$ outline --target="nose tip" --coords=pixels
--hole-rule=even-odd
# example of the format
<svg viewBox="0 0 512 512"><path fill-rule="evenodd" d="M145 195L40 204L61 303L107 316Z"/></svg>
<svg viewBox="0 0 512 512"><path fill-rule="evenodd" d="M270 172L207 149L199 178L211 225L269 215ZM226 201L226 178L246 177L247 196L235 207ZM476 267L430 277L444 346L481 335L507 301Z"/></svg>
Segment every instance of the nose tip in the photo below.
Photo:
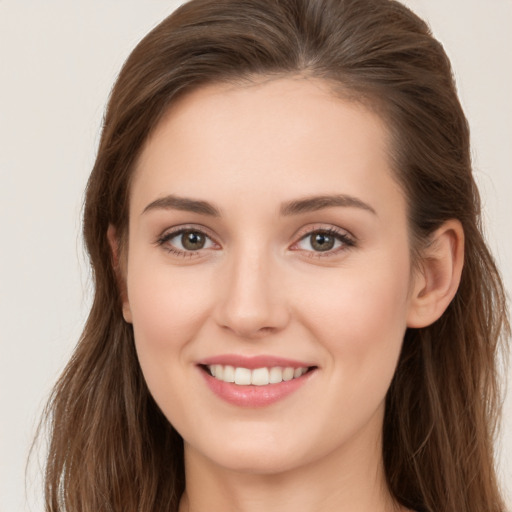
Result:
<svg viewBox="0 0 512 512"><path fill-rule="evenodd" d="M223 328L230 331L238 337L246 339L255 339L263 337L278 330L276 327L266 326L260 327L261 323L252 319L245 319L241 320L234 322L232 320L221 324Z"/></svg>

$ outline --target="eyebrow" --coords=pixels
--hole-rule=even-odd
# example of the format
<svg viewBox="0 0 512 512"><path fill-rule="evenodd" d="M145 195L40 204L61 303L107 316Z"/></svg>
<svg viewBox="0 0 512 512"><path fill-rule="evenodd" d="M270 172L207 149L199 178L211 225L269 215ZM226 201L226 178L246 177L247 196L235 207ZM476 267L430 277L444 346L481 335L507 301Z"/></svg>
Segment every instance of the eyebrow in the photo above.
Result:
<svg viewBox="0 0 512 512"><path fill-rule="evenodd" d="M331 207L352 207L365 210L377 215L375 210L370 205L355 197L348 195L341 194L339 195L329 195L313 196L291 201L283 204L280 211L281 215L286 216L312 212Z"/></svg>
<svg viewBox="0 0 512 512"><path fill-rule="evenodd" d="M324 195L307 197L287 202L282 205L279 212L283 216L288 216L311 212L333 207L353 207L368 211L376 215L376 211L368 204L359 199L349 195L340 194L342 195ZM220 210L212 204L206 201L177 196L172 194L155 200L147 205L144 209L142 213L157 209L172 209L191 212L214 217L221 217Z"/></svg>
<svg viewBox="0 0 512 512"><path fill-rule="evenodd" d="M174 195L168 195L164 197L157 199L146 206L143 211L143 214L149 211L157 209L172 209L185 211L216 217L220 217L220 211L210 203L205 201L176 196Z"/></svg>

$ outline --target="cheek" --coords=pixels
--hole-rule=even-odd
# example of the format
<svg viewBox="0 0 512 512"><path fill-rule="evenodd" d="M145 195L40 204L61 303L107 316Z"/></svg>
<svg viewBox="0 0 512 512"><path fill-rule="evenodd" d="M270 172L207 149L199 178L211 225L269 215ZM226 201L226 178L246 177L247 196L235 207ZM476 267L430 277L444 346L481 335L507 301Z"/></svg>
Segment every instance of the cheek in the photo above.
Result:
<svg viewBox="0 0 512 512"><path fill-rule="evenodd" d="M137 264L135 258L128 270L127 289L133 324L136 351L145 380L150 392L161 409L171 423L179 423L186 416L187 404L185 397L192 396L196 393L195 384L188 384L185 391L183 384L193 382L190 378L190 348L197 333L207 318L211 298L207 294L209 287L201 284L205 277L197 274L176 271L167 267L148 264Z"/></svg>
<svg viewBox="0 0 512 512"><path fill-rule="evenodd" d="M329 291L308 302L307 307L309 322L309 329L325 350L325 372L330 382L322 399L329 414L330 436L337 439L347 439L371 425L379 430L382 423L383 405L396 368L406 327L405 319L407 283L367 273L364 278L350 279L346 278L337 282L330 281ZM326 437L325 432L319 431L315 433L309 432L311 436Z"/></svg>
<svg viewBox="0 0 512 512"><path fill-rule="evenodd" d="M316 292L303 297L301 308L303 312L303 323L307 324L314 337L322 343L328 354L329 364L344 383L350 382L361 385L352 389L366 390L368 394L375 393L380 397L386 391L394 372L401 348L407 320L409 280L402 270L407 267L396 265L373 266L359 272L339 272L325 280L315 282Z"/></svg>
<svg viewBox="0 0 512 512"><path fill-rule="evenodd" d="M312 279L308 287L310 293L302 295L301 306L304 311L311 311L310 317L318 319L318 324L329 326L332 332L350 332L356 336L374 330L381 331L383 335L389 330L398 327L402 330L405 325L408 306L409 279L399 265L379 265L378 263L371 268L363 268L356 271L343 269L327 274L321 278Z"/></svg>
<svg viewBox="0 0 512 512"><path fill-rule="evenodd" d="M132 317L136 345L141 365L159 365L159 361L163 361L166 355L173 356L169 360L185 357L187 346L207 318L211 299L208 294L209 287L204 285L205 277L192 272L177 272L173 269L149 264L138 265L135 258L128 274L127 285L128 299Z"/></svg>

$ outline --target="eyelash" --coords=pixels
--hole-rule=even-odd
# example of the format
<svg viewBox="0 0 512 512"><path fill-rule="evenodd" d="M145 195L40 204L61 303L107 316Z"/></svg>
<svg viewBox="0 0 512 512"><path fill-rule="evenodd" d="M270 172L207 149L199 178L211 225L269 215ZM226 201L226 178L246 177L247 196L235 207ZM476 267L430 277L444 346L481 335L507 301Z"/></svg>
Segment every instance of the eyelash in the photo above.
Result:
<svg viewBox="0 0 512 512"><path fill-rule="evenodd" d="M164 248L168 252L174 255L185 258L188 257L192 257L198 254L200 250L193 251L189 250L184 251L179 249L168 243L171 240L187 232L201 234L207 239L215 243L210 235L202 228L191 226L186 226L180 228L173 231L167 232L162 235L157 239L156 244Z"/></svg>
<svg viewBox="0 0 512 512"><path fill-rule="evenodd" d="M320 251L308 250L304 251L306 257L315 258L323 258L336 256L341 252L343 252L356 246L356 240L345 231L341 231L333 227L327 228L318 227L318 228L309 229L308 231L301 235L298 241L294 243L292 247L307 239L315 234L321 234L333 238L337 241L341 242L341 246L337 248L324 251Z"/></svg>
<svg viewBox="0 0 512 512"><path fill-rule="evenodd" d="M320 251L308 250L303 251L307 257L314 258L318 258L331 257L356 246L356 242L354 238L348 234L332 227L328 228L319 228L310 229L300 236L299 240L292 245L295 246L315 234L322 234L328 237L332 237L337 241L341 242L341 246L333 250ZM183 251L168 243L172 239L184 234L188 232L200 234L215 244L217 244L210 235L202 228L191 227L183 227L173 231L164 233L157 239L156 244L162 247L168 252L174 255L185 258L195 256L200 253L203 248L195 251L191 250ZM291 249L295 251L300 249Z"/></svg>

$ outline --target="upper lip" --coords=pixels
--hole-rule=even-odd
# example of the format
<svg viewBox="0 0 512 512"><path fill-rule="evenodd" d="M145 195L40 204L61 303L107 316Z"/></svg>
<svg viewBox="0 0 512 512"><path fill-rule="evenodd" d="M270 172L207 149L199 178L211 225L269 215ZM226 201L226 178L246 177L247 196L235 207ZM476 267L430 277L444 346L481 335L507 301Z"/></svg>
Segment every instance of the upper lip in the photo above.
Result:
<svg viewBox="0 0 512 512"><path fill-rule="evenodd" d="M198 364L203 366L220 365L229 365L234 367L238 367L250 369L254 369L266 367L284 367L301 368L315 366L307 362L269 355L247 356L232 354L224 354L205 358L199 361Z"/></svg>

